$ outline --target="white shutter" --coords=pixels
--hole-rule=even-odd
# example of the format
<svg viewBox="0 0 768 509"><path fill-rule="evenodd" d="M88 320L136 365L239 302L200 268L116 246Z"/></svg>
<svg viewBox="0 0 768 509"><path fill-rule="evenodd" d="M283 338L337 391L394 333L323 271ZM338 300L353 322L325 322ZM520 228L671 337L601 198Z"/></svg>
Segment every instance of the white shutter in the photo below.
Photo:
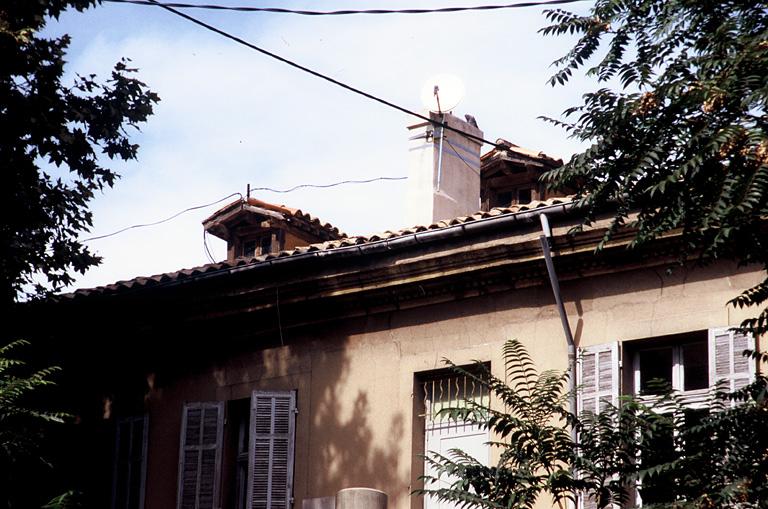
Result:
<svg viewBox="0 0 768 509"><path fill-rule="evenodd" d="M619 394L619 342L612 342L578 349L577 362L577 410L578 414L585 412L597 414L609 403L617 406ZM578 500L578 509L597 509L597 503L593 498L580 494Z"/></svg>
<svg viewBox="0 0 768 509"><path fill-rule="evenodd" d="M742 354L744 350L755 350L754 338L750 335L735 332L727 328L715 328L709 330L709 375L710 386L714 387L721 380L727 381L726 388L730 391L738 390L755 380L756 362L752 359Z"/></svg>
<svg viewBox="0 0 768 509"><path fill-rule="evenodd" d="M213 509L218 506L220 469L224 410L223 402L208 402L204 403L189 403L184 405L181 438L178 483L177 509Z"/></svg>
<svg viewBox="0 0 768 509"><path fill-rule="evenodd" d="M578 413L586 412L599 413L605 406L609 402L614 405L618 404L619 390L619 350L618 341L579 349L577 364L577 409Z"/></svg>
<svg viewBox="0 0 768 509"><path fill-rule="evenodd" d="M248 509L289 509L292 505L293 471L295 436L296 395L294 391L280 392L253 391L251 402L249 457Z"/></svg>

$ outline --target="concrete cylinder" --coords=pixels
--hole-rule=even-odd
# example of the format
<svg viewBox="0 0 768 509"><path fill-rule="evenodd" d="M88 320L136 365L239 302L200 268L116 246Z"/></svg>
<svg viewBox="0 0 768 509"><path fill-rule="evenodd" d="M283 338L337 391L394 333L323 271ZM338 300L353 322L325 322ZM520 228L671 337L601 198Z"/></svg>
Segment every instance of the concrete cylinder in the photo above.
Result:
<svg viewBox="0 0 768 509"><path fill-rule="evenodd" d="M388 499L387 494L381 491L369 488L359 488L348 488L341 490L336 494L335 509L386 509Z"/></svg>

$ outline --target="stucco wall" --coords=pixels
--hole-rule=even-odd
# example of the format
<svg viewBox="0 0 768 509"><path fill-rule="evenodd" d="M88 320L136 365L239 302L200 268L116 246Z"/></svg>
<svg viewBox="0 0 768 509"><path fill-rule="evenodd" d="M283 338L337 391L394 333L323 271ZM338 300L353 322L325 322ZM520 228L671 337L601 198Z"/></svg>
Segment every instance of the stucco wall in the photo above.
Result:
<svg viewBox="0 0 768 509"><path fill-rule="evenodd" d="M444 357L462 365L475 360L490 361L493 372L502 375L501 346L506 339L517 338L523 341L541 369L566 369L566 346L549 286L536 286L517 290L323 325L309 330L287 330L282 334L285 346L236 354L182 377L174 377L154 387L149 395L150 427L146 509L175 507L181 405L186 401L232 400L249 397L252 389L297 390L298 404L294 496L297 509L305 498L328 496L343 488L363 485L388 492L391 508L421 507L419 501L409 496L415 475L412 471L418 449L417 404L413 403L414 374L443 367ZM562 291L576 342L584 346L619 340L631 340L737 324L750 313L726 307L726 301L765 276L723 264L694 270L679 270L669 277L662 268L561 281ZM225 330L220 338L209 338L212 352L227 339Z"/></svg>

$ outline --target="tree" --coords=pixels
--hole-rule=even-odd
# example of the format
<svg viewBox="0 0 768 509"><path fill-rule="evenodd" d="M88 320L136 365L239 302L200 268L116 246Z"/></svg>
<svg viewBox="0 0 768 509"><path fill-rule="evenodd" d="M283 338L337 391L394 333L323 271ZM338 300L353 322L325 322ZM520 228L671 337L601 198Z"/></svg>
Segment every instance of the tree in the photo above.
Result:
<svg viewBox="0 0 768 509"><path fill-rule="evenodd" d="M34 498L30 493L23 491L19 493L19 487L24 485L29 471L36 471L42 465L47 465L49 460L40 448L40 443L47 425L51 423L62 423L67 414L45 410L34 403L34 398L39 395L41 390L53 384L51 377L58 368L46 368L29 373L23 361L11 357L13 351L29 343L25 341L18 340L0 348L0 483L2 494L0 501L1 507L15 507Z"/></svg>
<svg viewBox="0 0 768 509"><path fill-rule="evenodd" d="M129 68L127 59L117 63L109 79L100 84L94 75L76 77L73 84L63 84L64 58L70 40L68 36L52 39L42 38L39 33L49 17L56 17L67 8L83 10L96 4L96 0L6 0L0 7L0 126L0 164L5 178L0 197L6 211L0 219L0 297L5 310L20 297L42 295L51 290L58 290L72 281L71 270L82 272L101 261L76 239L93 224L88 204L96 192L113 185L118 175L102 165L108 159L135 160L138 147L129 140L127 128L135 128L150 115L158 97L133 76L135 69Z"/></svg>
<svg viewBox="0 0 768 509"><path fill-rule="evenodd" d="M573 424L575 417L566 410L567 401L563 390L567 380L567 374L554 371L538 373L524 347L515 339L504 344L506 376L511 382L510 387L502 380L492 375L484 364L478 363L477 372L465 370L448 363L457 373L468 378L499 398L505 410L501 411L471 400L466 401L467 407L445 409L448 418L476 424L491 430L498 440L491 444L502 449L497 465L488 467L458 449L451 450L451 457L430 452L425 459L434 467L435 476L425 476L425 489L418 492L465 506L493 508L531 508L541 494L549 494L555 503L562 509L575 490L582 487L582 483L571 475L570 467L574 457L573 443L567 428ZM431 489L441 476L453 477L457 480L448 488Z"/></svg>
<svg viewBox="0 0 768 509"><path fill-rule="evenodd" d="M5 0L0 5L0 163L4 178L0 196L5 212L0 219L0 315L19 318L12 306L25 297L39 297L60 289L72 281L71 270L82 272L100 261L77 238L92 225L92 216L87 206L96 192L112 186L118 175L103 164L114 159L136 159L138 146L130 142L128 130L147 120L159 98L133 76L135 72L125 60L118 62L107 81L99 84L95 75L77 76L71 84L63 82L65 54L70 41L68 36L48 40L39 34L47 20L70 8L81 11L96 4L96 0ZM52 430L45 424L62 422L62 414L42 410L46 404L38 400L38 389L51 384L50 377L57 368L22 371L22 362L6 358L9 352L25 342L16 341L12 331L25 328L17 321L6 325L0 338L0 506L11 507L38 507L60 489L51 479L62 476L41 477L38 467L50 457L44 443ZM68 507L77 502L77 493L66 493L50 501L50 507Z"/></svg>
<svg viewBox="0 0 768 509"><path fill-rule="evenodd" d="M548 172L543 178L555 188L577 189L577 204L584 212L586 225L608 209L616 212L605 242L620 228L635 228L634 246L642 245L672 231L682 232L680 263L695 258L704 263L725 259L768 267L768 239L765 219L768 214L768 117L768 3L757 0L598 0L587 15L581 16L559 9L546 12L552 24L541 30L546 35L578 34L578 40L570 52L554 63L560 68L549 82L553 85L567 83L575 70L586 67L591 58L602 56L586 73L607 86L585 95L583 104L565 110L566 121L546 119L565 128L574 138L591 143L589 147L560 168ZM768 303L768 278L729 302L739 307ZM768 306L742 324L744 330L757 334L768 331Z"/></svg>
<svg viewBox="0 0 768 509"><path fill-rule="evenodd" d="M465 407L444 409L443 413L450 418L483 426L494 433L491 445L499 450L499 461L494 466L485 466L459 450L452 450L448 456L431 453L426 456L437 476L425 476L425 488L417 493L457 503L462 507L521 509L533 507L537 498L548 495L559 508L581 496L597 508L610 508L616 503L632 506L636 488L641 492L644 508L689 509L735 508L744 509L763 507L768 492L768 378L760 376L751 384L731 394L717 389L711 399L708 413L692 412L677 393L666 391L646 403L625 395L618 405L607 404L597 416L587 411L577 416L568 411L564 388L568 373L553 371L537 372L524 347L516 339L505 344L504 355L508 384L485 371L480 376L473 371L453 367L460 375L469 377L496 397L499 404L483 404L468 400ZM452 476L456 480L447 488L432 488L439 476ZM768 355L751 354L767 362Z"/></svg>

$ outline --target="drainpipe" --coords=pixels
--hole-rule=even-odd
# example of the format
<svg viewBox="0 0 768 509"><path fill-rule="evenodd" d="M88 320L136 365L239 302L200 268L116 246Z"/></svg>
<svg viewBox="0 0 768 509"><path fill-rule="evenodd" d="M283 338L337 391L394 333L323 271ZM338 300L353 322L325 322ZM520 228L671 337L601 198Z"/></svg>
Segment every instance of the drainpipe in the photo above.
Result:
<svg viewBox="0 0 768 509"><path fill-rule="evenodd" d="M550 240L552 236L550 225L546 214L542 213L539 216L542 227L542 234L539 239L541 244L549 278L566 340L567 345L569 378L568 386L569 396L569 410L574 416L577 412L576 389L576 350L566 312L563 303L560 290L559 283L555 270L551 255L550 246ZM575 429L571 429L572 437L575 441Z"/></svg>

